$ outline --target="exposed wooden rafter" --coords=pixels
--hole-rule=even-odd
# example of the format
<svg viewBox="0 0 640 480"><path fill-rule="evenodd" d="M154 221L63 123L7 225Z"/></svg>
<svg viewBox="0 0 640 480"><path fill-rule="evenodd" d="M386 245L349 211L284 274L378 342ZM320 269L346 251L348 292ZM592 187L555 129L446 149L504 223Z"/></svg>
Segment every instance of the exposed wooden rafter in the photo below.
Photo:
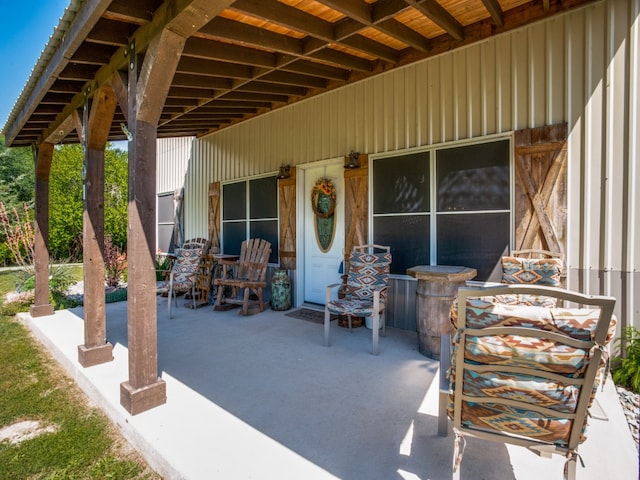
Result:
<svg viewBox="0 0 640 480"><path fill-rule="evenodd" d="M71 23L65 22L61 45L51 47L51 60L31 82L31 88L21 96L4 130L8 145L38 144L44 141L76 142L68 118L83 106L85 97L92 97L99 87L126 72L129 59L129 42L135 42L137 54L144 54L153 40L164 28L184 39L184 45L173 53L179 56L175 76L163 79L168 82L166 100L153 115L159 119L158 136L201 135L226 127L288 104L410 63L482 40L492 35L519 27L597 0L532 1L528 0L355 0L188 0L85 0ZM207 118L209 109L230 101L244 103L246 108L241 117ZM109 140L125 139L120 126L128 118L120 96L109 132ZM126 92L126 85L112 85L116 92ZM193 119L186 128L182 117Z"/></svg>

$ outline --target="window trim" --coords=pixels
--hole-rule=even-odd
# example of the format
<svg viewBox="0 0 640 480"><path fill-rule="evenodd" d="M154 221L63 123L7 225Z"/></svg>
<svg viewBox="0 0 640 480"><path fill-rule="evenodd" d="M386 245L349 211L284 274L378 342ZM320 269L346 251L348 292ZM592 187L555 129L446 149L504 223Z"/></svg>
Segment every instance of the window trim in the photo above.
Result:
<svg viewBox="0 0 640 480"><path fill-rule="evenodd" d="M428 145L378 153L369 155L370 162L371 162L368 174L368 238L370 243L373 238L374 217L412 215L430 215L430 265L437 265L437 215L477 214L486 213L509 213L509 250L513 249L515 238L515 166L514 143L514 131L478 137L448 141ZM509 141L509 209L468 211L460 212L437 212L436 157L435 152L440 149L451 148L495 142L505 140ZM429 212L421 212L393 214L378 214L374 215L373 210L374 193L373 188L373 178L374 162L378 160L417 154L426 152L429 156L430 206ZM391 278L416 280L413 277L403 274L390 274Z"/></svg>
<svg viewBox="0 0 640 480"><path fill-rule="evenodd" d="M220 249L221 253L225 252L224 241L224 234L225 224L245 222L245 239L249 239L251 222L270 221L276 220L278 238L280 242L280 222L279 213L280 209L279 200L280 200L276 179L276 217L266 217L253 219L250 215L250 201L249 197L250 191L249 181L277 176L277 171L233 179L220 182ZM236 220L224 220L224 185L245 182L246 215L244 219ZM277 258L277 262L267 264L271 266L279 266L280 262L279 251L276 252Z"/></svg>

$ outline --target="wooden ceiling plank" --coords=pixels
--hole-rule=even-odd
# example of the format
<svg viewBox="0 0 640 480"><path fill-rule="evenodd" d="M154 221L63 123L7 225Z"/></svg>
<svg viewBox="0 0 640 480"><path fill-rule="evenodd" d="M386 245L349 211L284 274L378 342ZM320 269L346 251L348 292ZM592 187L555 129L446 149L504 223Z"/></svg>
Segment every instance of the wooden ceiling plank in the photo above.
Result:
<svg viewBox="0 0 640 480"><path fill-rule="evenodd" d="M199 75L179 72L174 75L173 80L173 86L180 87L187 87L199 89L215 90L218 89L227 89L231 87L231 83L227 78Z"/></svg>
<svg viewBox="0 0 640 480"><path fill-rule="evenodd" d="M341 40L340 43L344 45L367 54L381 59L393 64L397 64L399 60L398 52L394 48L387 47L378 42L372 40L358 34L347 37Z"/></svg>
<svg viewBox="0 0 640 480"><path fill-rule="evenodd" d="M218 99L229 100L237 100L260 101L265 101L273 103L285 103L289 100L288 96L276 94L258 93L243 91L231 91L220 96Z"/></svg>
<svg viewBox="0 0 640 480"><path fill-rule="evenodd" d="M134 28L129 24L120 21L116 21L102 18L94 27L89 34L87 38L88 42L117 46L123 46L126 42L123 43L123 39L127 39L134 33Z"/></svg>
<svg viewBox="0 0 640 480"><path fill-rule="evenodd" d="M182 57L178 63L177 72L188 74L201 75L226 78L235 79L251 79L253 69L247 66L225 62L204 60L191 57Z"/></svg>
<svg viewBox="0 0 640 480"><path fill-rule="evenodd" d="M294 60L288 58L283 60L282 70L294 72L329 79L344 81L348 80L349 76L349 71L344 69L302 59Z"/></svg>
<svg viewBox="0 0 640 480"><path fill-rule="evenodd" d="M443 29L456 40L460 41L464 40L465 35L463 26L444 8L435 0L405 0L408 4L412 6L429 18Z"/></svg>
<svg viewBox="0 0 640 480"><path fill-rule="evenodd" d="M93 44L87 42L80 46L72 56L71 61L82 64L102 65L109 62L115 50L113 46L100 44Z"/></svg>
<svg viewBox="0 0 640 480"><path fill-rule="evenodd" d="M113 0L109 6L105 15L106 18L117 20L139 25L142 25L151 21L153 17L153 13L155 6L153 0L137 0L133 2L129 0Z"/></svg>
<svg viewBox="0 0 640 480"><path fill-rule="evenodd" d="M281 83L287 85L299 86L313 88L326 88L327 84L326 80L316 77L293 73L280 70L275 70L260 76L260 80L273 83Z"/></svg>
<svg viewBox="0 0 640 480"><path fill-rule="evenodd" d="M215 95L216 93L214 89L198 89L194 88L184 87L171 86L168 92L168 97L175 98L187 98L206 99L211 97Z"/></svg>
<svg viewBox="0 0 640 480"><path fill-rule="evenodd" d="M403 0L379 0L372 5L372 23L377 24L380 22L393 18L398 14L412 7Z"/></svg>
<svg viewBox="0 0 640 480"><path fill-rule="evenodd" d="M199 58L223 61L240 64L273 68L276 66L276 57L274 53L259 49L208 40L202 38L192 37L187 42L183 51L183 55Z"/></svg>
<svg viewBox="0 0 640 480"><path fill-rule="evenodd" d="M84 84L88 81L92 80L97 72L99 67L94 65L80 64L74 63L72 62L67 65L58 76L58 80L65 80L80 81Z"/></svg>
<svg viewBox="0 0 640 480"><path fill-rule="evenodd" d="M251 81L238 86L235 90L238 91L260 93L265 93L299 97L304 96L307 92L306 88L267 82L257 81Z"/></svg>
<svg viewBox="0 0 640 480"><path fill-rule="evenodd" d="M354 70L364 72L371 72L373 69L373 64L371 61L341 52L338 51L331 48L320 48L316 42L307 40L305 43L305 51L308 51L305 55L311 58L330 63L350 70Z"/></svg>
<svg viewBox="0 0 640 480"><path fill-rule="evenodd" d="M400 22L394 19L387 19L376 24L375 28L388 35L395 38L412 47L420 51L425 53L429 51L431 46L429 40L414 30L406 26Z"/></svg>
<svg viewBox="0 0 640 480"><path fill-rule="evenodd" d="M247 45L252 45L256 47L297 55L302 54L302 45L301 40L284 35L279 34L257 27L232 20L218 17L200 29L200 33L206 34L212 38L240 42Z"/></svg>
<svg viewBox="0 0 640 480"><path fill-rule="evenodd" d="M371 25L373 20L372 17L372 5L360 0L316 0L317 2L329 7L365 25Z"/></svg>

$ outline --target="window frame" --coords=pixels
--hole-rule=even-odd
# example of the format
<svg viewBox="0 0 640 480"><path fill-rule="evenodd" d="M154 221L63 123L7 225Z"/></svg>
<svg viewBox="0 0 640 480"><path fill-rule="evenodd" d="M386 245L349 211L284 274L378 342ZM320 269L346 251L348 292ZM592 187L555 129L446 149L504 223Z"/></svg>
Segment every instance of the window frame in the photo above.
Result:
<svg viewBox="0 0 640 480"><path fill-rule="evenodd" d="M368 202L369 206L368 217L368 237L370 242L374 240L374 221L375 217L392 216L396 217L404 215L429 215L429 265L437 265L438 251L437 239L438 233L437 222L440 215L465 215L495 213L508 213L509 236L508 241L509 250L513 249L514 239L515 189L515 178L514 139L513 132L508 132L467 139L451 141L370 155L371 163L368 176ZM509 194L508 209L462 211L456 212L438 212L437 156L436 152L440 150L503 141L508 141ZM379 160L416 154L427 153L429 157L429 179L430 199L429 212L423 212L391 214L375 214L373 209L375 195L373 181L375 162ZM395 273L390 277L400 279L410 279L414 278L405 274Z"/></svg>
<svg viewBox="0 0 640 480"><path fill-rule="evenodd" d="M220 250L222 254L226 253L224 241L225 237L225 224L235 224L244 223L245 227L245 240L250 238L251 228L252 222L276 222L276 238L278 242L280 241L279 194L277 179L277 172L271 172L269 173L249 176L221 182L220 195ZM276 189L275 193L276 199L276 217L260 217L252 218L251 213L250 182L255 180L276 177ZM244 182L245 217L242 219L224 220L224 186L232 184L238 184ZM279 253L279 244L272 245L272 255L275 254L276 262L269 262L269 265L279 266L280 262Z"/></svg>

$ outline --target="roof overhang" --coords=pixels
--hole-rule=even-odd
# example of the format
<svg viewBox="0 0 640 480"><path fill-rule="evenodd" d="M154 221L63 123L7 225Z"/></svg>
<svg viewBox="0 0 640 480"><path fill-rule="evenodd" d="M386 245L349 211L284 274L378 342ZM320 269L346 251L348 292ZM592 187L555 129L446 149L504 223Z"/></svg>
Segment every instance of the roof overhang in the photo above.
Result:
<svg viewBox="0 0 640 480"><path fill-rule="evenodd" d="M200 29L189 31L189 15L199 15L198 0L72 0L3 128L7 145L16 146L50 143L76 143L80 111L102 85L110 82L116 91L125 89L129 49L133 43L137 52L142 54L151 41L166 28L187 38L160 115L157 137L201 136L329 90L488 38L596 1L592 0L405 0L209 0L206 11L212 11L210 3L218 4L217 13ZM126 114L117 107L109 132L109 140L125 140Z"/></svg>

